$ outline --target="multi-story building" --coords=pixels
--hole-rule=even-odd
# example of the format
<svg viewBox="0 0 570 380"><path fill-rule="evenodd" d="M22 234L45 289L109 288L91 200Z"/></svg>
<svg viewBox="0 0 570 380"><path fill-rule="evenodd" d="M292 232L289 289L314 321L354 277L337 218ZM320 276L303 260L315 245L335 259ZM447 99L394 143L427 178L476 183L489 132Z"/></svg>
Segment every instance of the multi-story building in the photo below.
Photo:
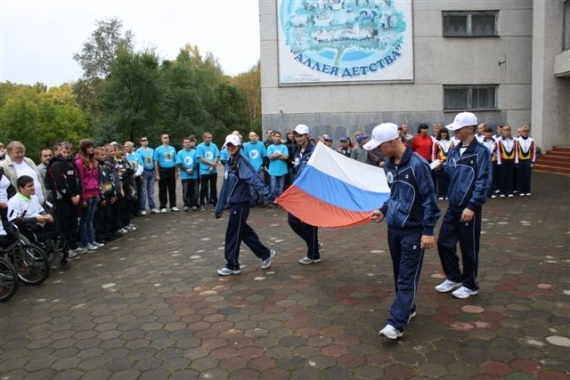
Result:
<svg viewBox="0 0 570 380"><path fill-rule="evenodd" d="M544 151L554 145L570 145L570 0L431 1L424 0L259 0L261 29L261 80L263 128L285 130L301 123L310 125L313 135L328 133L337 138L351 134L358 129L369 132L380 122L408 123L412 134L419 123L450 123L457 112L467 110L475 113L481 121L494 127L499 124L510 124L514 131L524 124L531 125L531 134Z"/></svg>

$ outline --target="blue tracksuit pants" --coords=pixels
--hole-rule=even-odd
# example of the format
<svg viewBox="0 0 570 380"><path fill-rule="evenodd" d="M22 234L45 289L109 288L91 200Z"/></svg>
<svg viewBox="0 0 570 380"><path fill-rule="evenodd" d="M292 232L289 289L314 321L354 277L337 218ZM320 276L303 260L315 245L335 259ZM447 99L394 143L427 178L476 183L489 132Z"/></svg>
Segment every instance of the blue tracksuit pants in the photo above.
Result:
<svg viewBox="0 0 570 380"><path fill-rule="evenodd" d="M291 214L288 214L288 222L293 231L305 241L308 249L307 252L307 257L310 259L315 260L320 258L320 255L318 247L318 227L313 226L303 222Z"/></svg>
<svg viewBox="0 0 570 380"><path fill-rule="evenodd" d="M239 253L242 240L256 256L262 260L268 259L270 255L270 250L262 243L254 230L246 223L250 210L250 205L248 201L230 207L229 212L229 218L225 238L225 251L226 267L232 270L236 270L240 268L239 261Z"/></svg>
<svg viewBox="0 0 570 380"><path fill-rule="evenodd" d="M481 209L476 210L472 222L460 222L460 220L463 208L450 205L443 219L440 230L437 243L438 251L443 270L449 280L462 283L466 287L472 290L478 290L477 278L478 268L478 262L481 228ZM459 265L459 259L457 255L457 245L458 241L460 246L463 266L463 272L461 272Z"/></svg>
<svg viewBox="0 0 570 380"><path fill-rule="evenodd" d="M386 322L401 331L408 322L410 314L415 311L416 307L415 302L424 255L424 250L420 248L421 238L422 234L421 231L414 233L399 234L388 228L388 241L393 267L393 271L395 283L396 297L390 309L390 316Z"/></svg>

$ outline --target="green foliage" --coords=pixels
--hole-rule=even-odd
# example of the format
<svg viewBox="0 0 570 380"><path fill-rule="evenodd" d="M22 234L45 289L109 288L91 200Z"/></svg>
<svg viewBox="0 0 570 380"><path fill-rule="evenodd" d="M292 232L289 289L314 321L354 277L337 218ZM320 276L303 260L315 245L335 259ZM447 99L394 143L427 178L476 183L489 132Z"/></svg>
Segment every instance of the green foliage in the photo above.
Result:
<svg viewBox="0 0 570 380"><path fill-rule="evenodd" d="M88 125L83 113L74 101L71 95L71 87L67 85L45 91L47 87L43 84L30 86L8 84L2 84L2 89L8 88L8 94L0 105L0 140L6 144L11 141L16 140L21 141L26 147L28 157L36 158L40 150L47 147L51 148L57 141L64 140L77 144L80 139L88 136Z"/></svg>
<svg viewBox="0 0 570 380"><path fill-rule="evenodd" d="M152 52L146 52L134 53L127 50L120 49L111 67L110 73L102 88L102 109L107 123L114 122L119 136L117 136L120 141L131 140L143 133L148 133L147 126L155 124L159 118L160 107L162 100L162 93L159 81L159 58Z"/></svg>
<svg viewBox="0 0 570 380"><path fill-rule="evenodd" d="M83 69L83 75L75 83L49 88L41 83L25 86L8 82L0 83L0 141L6 144L12 140L22 141L26 146L30 157L36 158L41 148L53 146L58 140L68 140L76 145L81 138L91 138L98 145L113 141L137 140L139 136L145 134L155 143L159 143L158 136L164 132L170 133L173 146L179 144L184 137L194 133L200 141L204 132L211 132L216 143L221 144L229 133L237 129L245 135L252 130L261 133L261 120L259 63L249 71L234 78L228 78L223 72L217 60L211 53L201 54L197 46L188 44L182 48L175 60L161 60L154 51L134 51L132 32L122 32L122 22L116 19L97 21L95 30L80 52L73 57Z"/></svg>

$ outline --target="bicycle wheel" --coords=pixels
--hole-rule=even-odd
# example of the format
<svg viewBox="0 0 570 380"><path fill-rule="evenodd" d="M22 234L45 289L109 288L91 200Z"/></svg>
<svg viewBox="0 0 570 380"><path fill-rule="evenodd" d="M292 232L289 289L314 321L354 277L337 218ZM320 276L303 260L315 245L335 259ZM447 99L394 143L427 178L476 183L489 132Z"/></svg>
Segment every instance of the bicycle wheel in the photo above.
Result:
<svg viewBox="0 0 570 380"><path fill-rule="evenodd" d="M18 290L19 282L16 271L13 267L8 261L1 257L0 258L0 302L4 302L10 299Z"/></svg>
<svg viewBox="0 0 570 380"><path fill-rule="evenodd" d="M23 245L24 244L14 247L14 253L17 273L20 280L26 284L31 285L41 285L49 276L51 271L49 262L43 250L37 246L31 244Z"/></svg>

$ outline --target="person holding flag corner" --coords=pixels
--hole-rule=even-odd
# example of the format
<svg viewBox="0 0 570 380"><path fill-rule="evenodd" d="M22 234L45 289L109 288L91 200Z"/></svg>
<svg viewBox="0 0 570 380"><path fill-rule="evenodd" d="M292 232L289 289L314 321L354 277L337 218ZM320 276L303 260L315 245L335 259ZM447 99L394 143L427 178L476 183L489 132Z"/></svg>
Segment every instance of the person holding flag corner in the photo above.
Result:
<svg viewBox="0 0 570 380"><path fill-rule="evenodd" d="M386 325L378 334L389 339L398 339L403 335L404 327L416 314L416 297L425 249L432 249L435 244L433 233L437 221L441 213L438 207L430 167L426 160L404 145L399 137L398 126L392 123L382 123L374 128L369 142L364 145L365 150L375 150L386 158L384 168L390 189L390 196L381 207L370 214L370 219L378 223L385 220L388 226L388 243L393 266L396 294Z"/></svg>

